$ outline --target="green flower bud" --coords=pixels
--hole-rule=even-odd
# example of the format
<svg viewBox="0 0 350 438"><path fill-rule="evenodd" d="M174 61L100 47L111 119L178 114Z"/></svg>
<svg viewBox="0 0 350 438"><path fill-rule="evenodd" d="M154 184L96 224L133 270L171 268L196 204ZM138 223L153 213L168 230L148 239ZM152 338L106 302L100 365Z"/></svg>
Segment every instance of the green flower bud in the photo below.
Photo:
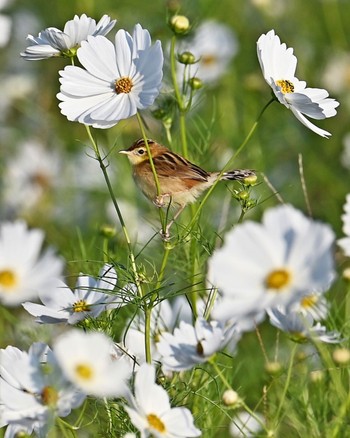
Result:
<svg viewBox="0 0 350 438"><path fill-rule="evenodd" d="M189 83L190 87L194 90L198 90L198 89L202 88L203 84L202 80L196 77L194 77L189 79Z"/></svg>
<svg viewBox="0 0 350 438"><path fill-rule="evenodd" d="M186 33L189 29L190 27L190 23L187 17L182 15L174 15L170 20L170 25L175 34L182 34Z"/></svg>
<svg viewBox="0 0 350 438"><path fill-rule="evenodd" d="M255 175L251 175L243 179L244 184L249 185L253 185L255 184L257 180L257 176Z"/></svg>
<svg viewBox="0 0 350 438"><path fill-rule="evenodd" d="M196 62L196 58L195 57L191 52L187 51L184 52L178 55L178 58L177 58L180 63L188 65L190 64L194 64Z"/></svg>
<svg viewBox="0 0 350 438"><path fill-rule="evenodd" d="M113 227L109 225L103 225L102 227L101 225L100 231L99 229L101 235L104 237L109 239L114 237L116 234L116 229Z"/></svg>

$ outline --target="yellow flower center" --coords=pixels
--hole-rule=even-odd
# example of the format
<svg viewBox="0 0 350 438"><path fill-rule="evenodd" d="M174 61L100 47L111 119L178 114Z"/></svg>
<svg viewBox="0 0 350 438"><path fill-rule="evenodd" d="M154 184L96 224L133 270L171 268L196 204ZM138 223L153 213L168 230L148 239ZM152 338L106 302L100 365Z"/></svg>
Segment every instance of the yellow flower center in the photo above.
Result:
<svg viewBox="0 0 350 438"><path fill-rule="evenodd" d="M268 274L268 275L265 280L266 287L269 289L274 289L277 291L283 288L289 284L291 280L291 275L287 270L283 269L277 269Z"/></svg>
<svg viewBox="0 0 350 438"><path fill-rule="evenodd" d="M276 83L276 85L280 87L281 90L280 91L284 94L293 93L294 91L294 86L292 82L288 80L277 80Z"/></svg>
<svg viewBox="0 0 350 438"><path fill-rule="evenodd" d="M306 296L301 300L300 305L304 308L308 308L312 307L317 303L318 299L317 295L315 294L307 296Z"/></svg>
<svg viewBox="0 0 350 438"><path fill-rule="evenodd" d="M201 61L205 66L209 66L213 65L217 63L217 57L216 57L213 55L205 55L201 57Z"/></svg>
<svg viewBox="0 0 350 438"><path fill-rule="evenodd" d="M79 300L73 304L73 311L77 313L86 311L87 312L91 310L90 306L87 304L85 300Z"/></svg>
<svg viewBox="0 0 350 438"><path fill-rule="evenodd" d="M0 270L0 288L1 286L4 288L8 289L12 289L17 285L18 281L16 274L12 271L8 269L3 269L5 270Z"/></svg>
<svg viewBox="0 0 350 438"><path fill-rule="evenodd" d="M115 81L115 89L117 94L121 94L122 93L126 94L130 93L133 87L133 83L131 79L128 77L123 77Z"/></svg>
<svg viewBox="0 0 350 438"><path fill-rule="evenodd" d="M166 430L164 423L159 419L159 417L154 414L149 414L148 416L147 414L147 419L148 423L152 428L161 433L164 433Z"/></svg>
<svg viewBox="0 0 350 438"><path fill-rule="evenodd" d="M41 394L41 400L44 405L53 406L55 406L58 400L58 394L56 390L53 387L49 386L45 386Z"/></svg>
<svg viewBox="0 0 350 438"><path fill-rule="evenodd" d="M91 366L86 364L79 364L75 366L75 371L79 378L80 378L84 380L91 380L92 377L94 373L93 374L93 370Z"/></svg>

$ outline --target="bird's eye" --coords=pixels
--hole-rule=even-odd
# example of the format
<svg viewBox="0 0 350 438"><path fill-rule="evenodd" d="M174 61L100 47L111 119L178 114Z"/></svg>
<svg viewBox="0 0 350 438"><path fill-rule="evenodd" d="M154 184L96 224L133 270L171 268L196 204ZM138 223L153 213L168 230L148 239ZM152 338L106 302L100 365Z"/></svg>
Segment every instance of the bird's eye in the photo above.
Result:
<svg viewBox="0 0 350 438"><path fill-rule="evenodd" d="M136 152L140 155L143 155L145 152L145 150L141 148L142 149L140 149Z"/></svg>

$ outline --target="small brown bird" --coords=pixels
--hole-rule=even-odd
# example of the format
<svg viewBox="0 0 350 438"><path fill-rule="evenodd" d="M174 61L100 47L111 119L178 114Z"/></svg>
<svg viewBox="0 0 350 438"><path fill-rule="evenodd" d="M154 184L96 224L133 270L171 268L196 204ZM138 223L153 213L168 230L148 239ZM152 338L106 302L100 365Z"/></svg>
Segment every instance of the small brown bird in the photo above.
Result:
<svg viewBox="0 0 350 438"><path fill-rule="evenodd" d="M187 204L195 202L198 197L207 189L213 185L218 179L223 180L243 180L248 177L256 174L251 170L240 170L240 169L224 172L220 177L220 172L208 172L179 155L174 153L164 146L151 139L147 140L158 179L160 191L158 196L157 189L145 143L143 139L138 139L129 149L119 151L119 153L126 154L133 168L133 176L136 183L146 197L159 207L167 207L168 205L177 206L178 210L175 215L172 221L168 224L166 232L168 232L170 227L182 211Z"/></svg>

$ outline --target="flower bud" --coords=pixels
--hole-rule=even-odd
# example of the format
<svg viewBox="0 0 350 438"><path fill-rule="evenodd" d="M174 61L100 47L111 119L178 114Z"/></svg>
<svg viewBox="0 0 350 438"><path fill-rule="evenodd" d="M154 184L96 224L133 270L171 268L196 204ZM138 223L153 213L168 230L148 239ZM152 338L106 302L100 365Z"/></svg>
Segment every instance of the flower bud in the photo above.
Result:
<svg viewBox="0 0 350 438"><path fill-rule="evenodd" d="M333 352L332 356L334 361L335 362L342 365L346 364L350 362L350 350L346 348L336 348Z"/></svg>
<svg viewBox="0 0 350 438"><path fill-rule="evenodd" d="M189 84L192 89L193 90L197 90L201 88L202 88L203 84L202 80L196 77L194 77L189 79Z"/></svg>
<svg viewBox="0 0 350 438"><path fill-rule="evenodd" d="M189 29L190 25L189 21L187 17L182 15L174 15L170 20L170 25L175 34L182 34L186 33Z"/></svg>
<svg viewBox="0 0 350 438"><path fill-rule="evenodd" d="M116 234L116 230L113 226L107 225L103 225L102 227L101 225L100 231L99 229L101 235L104 237L109 239L114 237Z"/></svg>
<svg viewBox="0 0 350 438"><path fill-rule="evenodd" d="M350 267L348 267L344 269L342 276L345 281L350 281Z"/></svg>
<svg viewBox="0 0 350 438"><path fill-rule="evenodd" d="M238 198L242 200L245 200L249 198L249 192L246 190L242 190L244 191L240 191L238 194Z"/></svg>
<svg viewBox="0 0 350 438"><path fill-rule="evenodd" d="M250 176L245 177L243 181L245 185L253 185L255 184L257 180L257 176L255 175L250 175Z"/></svg>
<svg viewBox="0 0 350 438"><path fill-rule="evenodd" d="M233 390L226 390L223 394L222 399L224 404L227 406L237 405L240 401L240 398L237 392Z"/></svg>
<svg viewBox="0 0 350 438"><path fill-rule="evenodd" d="M309 375L311 382L316 383L317 383L323 380L324 376L325 376L323 371L321 370L314 370L316 371L311 371Z"/></svg>
<svg viewBox="0 0 350 438"><path fill-rule="evenodd" d="M279 373L281 371L282 367L280 363L280 362L273 361L271 362L267 362L265 365L265 369L267 373L271 375L275 375Z"/></svg>
<svg viewBox="0 0 350 438"><path fill-rule="evenodd" d="M191 52L187 51L184 52L178 55L178 58L177 58L179 62L186 65L193 64L196 62L196 58L195 57Z"/></svg>

